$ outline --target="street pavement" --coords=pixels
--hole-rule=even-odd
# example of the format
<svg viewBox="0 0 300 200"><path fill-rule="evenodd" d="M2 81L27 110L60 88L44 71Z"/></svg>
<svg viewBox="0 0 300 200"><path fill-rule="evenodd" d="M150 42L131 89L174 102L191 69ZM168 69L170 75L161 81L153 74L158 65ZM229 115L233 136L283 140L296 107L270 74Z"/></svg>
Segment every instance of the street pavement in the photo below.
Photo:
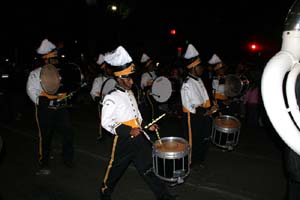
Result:
<svg viewBox="0 0 300 200"><path fill-rule="evenodd" d="M0 127L0 135L3 140L3 146L0 156L0 200L96 200L98 196L97 191L102 180L110 154L112 137L108 135L98 144L96 140L98 128L98 114L94 105L88 101L82 101L73 106L71 113L73 125L76 133L75 142L75 168L68 168L63 165L61 155L61 138L56 134L53 139L53 148L51 164L52 173L48 176L38 176L34 174L37 169L37 128L34 115L34 107L29 101L22 110L22 116L19 120L8 122L2 121ZM208 155L205 168L193 167L183 183L173 186L169 185L171 192L178 195L178 199L187 200L281 200L285 199L286 185L286 179L284 173L282 159L282 142L269 124L259 127L247 127L243 122L240 131L240 136L237 146L231 151L221 148L212 143ZM154 200L154 196L138 174L134 167L130 166L118 184L113 195L113 200ZM168 115L159 121L160 125L160 138L173 136L182 137L182 124L181 119Z"/></svg>

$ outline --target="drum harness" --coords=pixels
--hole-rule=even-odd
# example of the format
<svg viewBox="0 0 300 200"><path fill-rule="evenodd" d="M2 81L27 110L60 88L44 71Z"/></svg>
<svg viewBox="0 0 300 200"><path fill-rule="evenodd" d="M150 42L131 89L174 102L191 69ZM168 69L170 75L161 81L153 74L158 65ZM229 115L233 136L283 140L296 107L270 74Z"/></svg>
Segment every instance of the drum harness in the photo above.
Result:
<svg viewBox="0 0 300 200"><path fill-rule="evenodd" d="M156 94L152 94L150 90L151 89L147 89L146 93L146 97L147 97L149 103L150 103L152 115L151 114L151 119L154 120L154 106L151 99L149 95L154 95ZM153 82L153 77L151 73L149 72L147 72L151 78Z"/></svg>
<svg viewBox="0 0 300 200"><path fill-rule="evenodd" d="M67 100L71 99L79 90L87 85L87 83L83 83L77 90L73 91L61 98L51 99L49 103L49 108L54 109L58 109L66 107L70 107L72 105L68 105L68 104Z"/></svg>

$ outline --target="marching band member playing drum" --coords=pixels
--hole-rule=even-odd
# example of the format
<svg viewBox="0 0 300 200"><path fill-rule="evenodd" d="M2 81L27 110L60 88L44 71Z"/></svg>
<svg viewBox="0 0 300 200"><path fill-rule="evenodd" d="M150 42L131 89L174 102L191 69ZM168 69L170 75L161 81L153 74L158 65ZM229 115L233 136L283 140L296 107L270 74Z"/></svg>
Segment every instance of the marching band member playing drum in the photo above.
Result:
<svg viewBox="0 0 300 200"><path fill-rule="evenodd" d="M214 104L217 104L221 110L228 104L227 102L228 98L225 94L225 67L223 63L219 57L215 54L213 54L213 55L209 61L208 62L209 64L213 66L213 70L214 70L216 76L213 77L212 84L212 97L214 101Z"/></svg>
<svg viewBox="0 0 300 200"><path fill-rule="evenodd" d="M110 161L107 167L100 191L100 199L105 200L110 200L115 187L117 183L132 161L133 163L139 173L149 186L154 193L157 199L162 200L171 200L176 198L168 192L167 185L154 174L152 166L151 144L142 133L142 127L146 124L143 120L141 115L135 98L131 88L133 84L133 80L131 76L134 71L134 65L131 58L125 49L120 45L116 50L105 55L104 60L114 68L114 75L117 80L117 85L114 90L104 97L102 111L102 126L114 136ZM148 130L153 131L159 127L154 123Z"/></svg>
<svg viewBox="0 0 300 200"><path fill-rule="evenodd" d="M30 72L26 86L27 94L35 105L36 119L39 132L38 136L39 140L38 149L38 153L39 169L36 174L39 175L47 175L51 173L49 166L50 151L51 141L54 131L59 131L60 134L63 134L63 156L64 164L69 167L73 166L74 149L73 144L74 133L70 121L69 113L66 107L58 107L56 106L58 102L66 97L66 93L59 93L57 92L60 86L60 77L55 65L59 64L56 46L47 39L44 39L36 52L42 56L45 65L43 67L39 67Z"/></svg>
<svg viewBox="0 0 300 200"><path fill-rule="evenodd" d="M141 62L146 70L141 76L141 88L144 90L151 87L154 80L157 76L154 70L155 70L155 66L156 68L154 61L145 53L144 52L141 58Z"/></svg>
<svg viewBox="0 0 300 200"><path fill-rule="evenodd" d="M110 66L105 62L104 61L104 55L100 53L98 59L96 63L99 65L102 72L99 76L94 79L90 93L91 96L97 105L99 116L99 122L100 120L97 140L100 141L103 137L103 132L101 124L101 117L102 101L105 95L111 90L115 87L116 83L115 79L114 79L112 70Z"/></svg>
<svg viewBox="0 0 300 200"><path fill-rule="evenodd" d="M183 112L184 133L188 140L191 148L191 160L194 166L199 164L202 168L205 160L208 152L210 141L211 120L210 118L208 109L211 105L209 97L206 89L200 77L204 69L201 65L201 61L198 52L192 44L189 44L186 51L184 57L186 61L186 67L188 71L188 74L182 85L181 90L181 96Z"/></svg>
<svg viewBox="0 0 300 200"><path fill-rule="evenodd" d="M149 57L146 53L143 53L140 62L143 64L145 72L141 74L141 79L140 86L143 92L145 100L145 106L141 108L142 110L143 117L147 120L152 120L159 115L159 111L157 102L154 99L151 93L151 89L153 82L157 77L157 75L155 72L156 64L155 66L154 60Z"/></svg>

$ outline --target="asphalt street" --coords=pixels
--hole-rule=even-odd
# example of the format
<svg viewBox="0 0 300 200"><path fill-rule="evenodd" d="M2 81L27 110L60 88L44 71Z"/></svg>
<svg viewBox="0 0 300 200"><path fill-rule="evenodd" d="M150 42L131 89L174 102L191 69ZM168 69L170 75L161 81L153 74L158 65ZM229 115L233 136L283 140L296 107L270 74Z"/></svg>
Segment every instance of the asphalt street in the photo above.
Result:
<svg viewBox="0 0 300 200"><path fill-rule="evenodd" d="M98 196L97 190L102 180L105 168L110 155L112 136L106 136L102 142L97 143L98 113L94 105L88 101L82 101L72 107L72 121L76 133L75 142L75 167L70 169L63 165L61 155L61 139L58 134L54 136L51 166L52 173L48 176L38 176L34 174L37 169L36 153L37 149L37 128L35 120L33 105L28 101L22 110L22 117L18 120L8 122L2 121L0 127L0 134L3 140L3 146L0 156L0 200L96 200ZM169 187L173 194L178 194L178 199L193 200L201 199L210 200L284 200L286 189L286 179L284 173L282 160L281 141L270 125L266 124L261 127L247 127L242 123L238 145L231 151L221 148L212 143L209 152L205 168L191 168L191 173L185 178L183 183ZM118 184L113 195L113 200L154 200L154 196L138 174L133 166L130 166ZM162 138L171 136L182 137L181 119L168 115L160 120L160 134Z"/></svg>

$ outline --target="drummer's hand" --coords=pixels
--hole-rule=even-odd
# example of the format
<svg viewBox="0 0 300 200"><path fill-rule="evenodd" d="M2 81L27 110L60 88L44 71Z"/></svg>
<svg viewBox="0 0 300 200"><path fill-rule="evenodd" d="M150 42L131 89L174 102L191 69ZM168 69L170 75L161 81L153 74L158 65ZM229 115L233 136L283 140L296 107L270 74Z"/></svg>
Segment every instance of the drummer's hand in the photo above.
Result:
<svg viewBox="0 0 300 200"><path fill-rule="evenodd" d="M130 132L131 138L136 137L141 134L140 128L132 128Z"/></svg>
<svg viewBox="0 0 300 200"><path fill-rule="evenodd" d="M149 127L150 132L151 131L154 131L159 129L159 126L157 124L153 124L153 125Z"/></svg>

